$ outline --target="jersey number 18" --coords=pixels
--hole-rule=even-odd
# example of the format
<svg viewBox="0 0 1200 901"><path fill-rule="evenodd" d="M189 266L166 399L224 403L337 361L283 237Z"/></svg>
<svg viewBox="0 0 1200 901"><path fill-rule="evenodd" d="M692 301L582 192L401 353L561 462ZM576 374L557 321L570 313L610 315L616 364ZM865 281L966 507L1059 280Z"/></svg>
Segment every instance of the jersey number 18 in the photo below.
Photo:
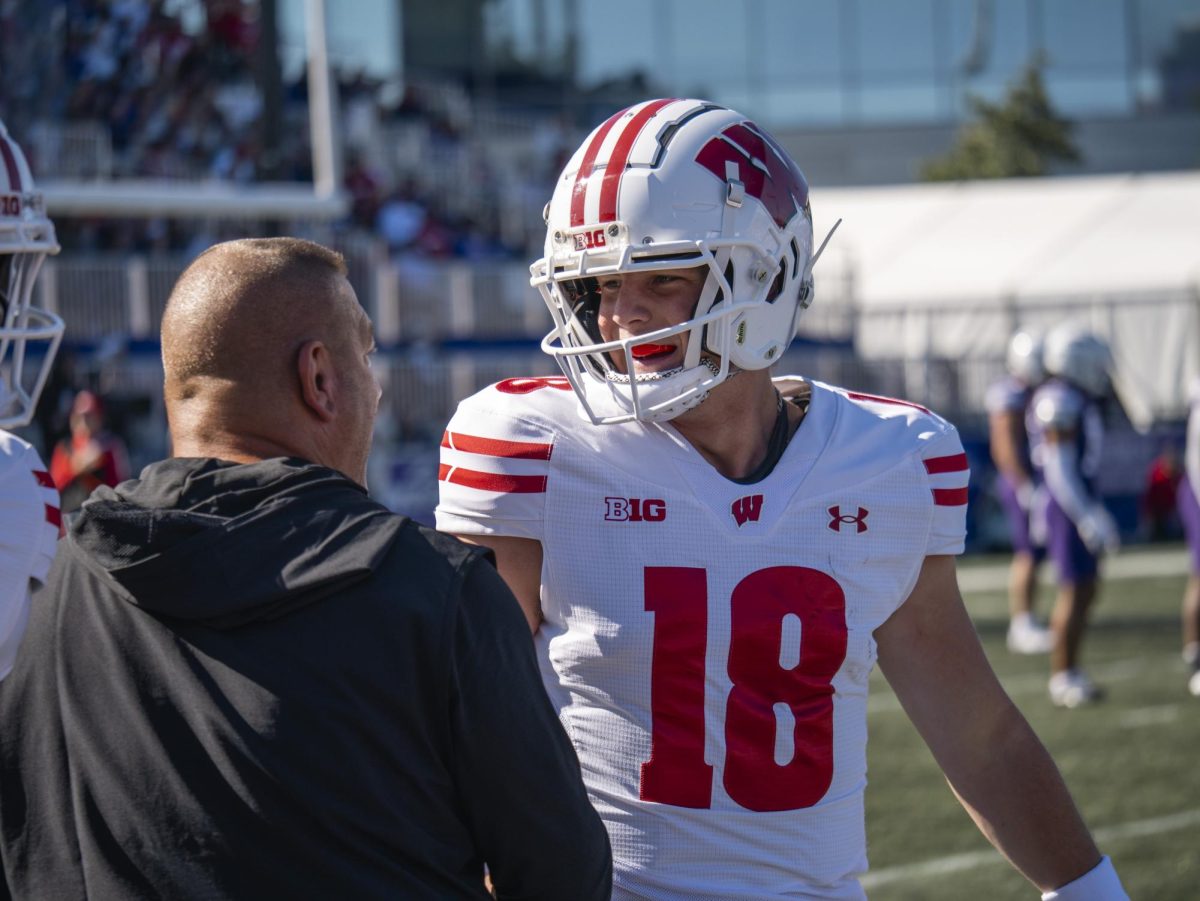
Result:
<svg viewBox="0 0 1200 901"><path fill-rule="evenodd" d="M833 678L846 656L845 593L831 576L810 568L782 565L752 572L735 586L730 599L731 623L727 673L732 684L725 711L724 789L734 802L753 811L778 811L811 807L828 791L833 775ZM707 637L707 573L703 568L647 567L644 573L645 609L654 614L651 696L652 730L650 759L641 765L641 799L690 808L711 807L713 769L705 760L705 661ZM792 758L785 764L776 762L777 704L787 705L794 721ZM785 620L790 615L800 620L799 660L787 667L780 657Z"/></svg>

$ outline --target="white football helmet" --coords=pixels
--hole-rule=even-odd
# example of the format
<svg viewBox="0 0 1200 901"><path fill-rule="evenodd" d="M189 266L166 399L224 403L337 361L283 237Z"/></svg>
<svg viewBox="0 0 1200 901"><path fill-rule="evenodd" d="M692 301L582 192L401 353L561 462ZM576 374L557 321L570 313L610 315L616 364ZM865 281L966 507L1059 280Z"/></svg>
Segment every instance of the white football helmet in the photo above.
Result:
<svg viewBox="0 0 1200 901"><path fill-rule="evenodd" d="M813 235L808 186L800 170L770 135L737 112L696 99L658 99L641 103L614 114L590 134L563 169L544 215L547 226L545 255L531 266L531 279L551 311L556 326L542 341L542 349L556 358L593 423L668 420L701 403L711 389L740 369L763 369L776 362L795 334L798 316L813 300ZM598 329L598 278L617 273L648 272L696 266L709 270L692 317L680 325L605 343ZM632 347L688 333L684 363L671 371L627 376L634 371ZM612 361L624 357L623 371Z"/></svg>
<svg viewBox="0 0 1200 901"><path fill-rule="evenodd" d="M1047 372L1071 382L1094 397L1103 397L1109 392L1112 357L1107 343L1087 330L1072 324L1065 324L1052 329L1046 336L1043 352L1043 363Z"/></svg>
<svg viewBox="0 0 1200 901"><path fill-rule="evenodd" d="M21 426L29 422L47 378L64 331L63 321L55 314L32 305L33 286L46 255L60 251L53 224L46 215L42 195L37 191L26 160L19 146L10 137L0 121L0 429Z"/></svg>
<svg viewBox="0 0 1200 901"><path fill-rule="evenodd" d="M1027 385L1036 386L1045 379L1045 372L1043 361L1044 342L1041 336L1025 330L1019 330L1011 338L1007 347L1006 364L1009 373Z"/></svg>

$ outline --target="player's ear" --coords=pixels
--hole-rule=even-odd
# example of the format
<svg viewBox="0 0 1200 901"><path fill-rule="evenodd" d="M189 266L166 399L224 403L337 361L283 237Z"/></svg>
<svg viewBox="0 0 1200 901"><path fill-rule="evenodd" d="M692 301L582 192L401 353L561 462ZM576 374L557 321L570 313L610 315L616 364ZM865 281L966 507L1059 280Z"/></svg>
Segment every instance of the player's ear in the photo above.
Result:
<svg viewBox="0 0 1200 901"><path fill-rule="evenodd" d="M301 398L305 406L322 422L329 422L333 420L336 410L335 388L336 384L332 356L328 347L322 341L312 340L305 343L300 349L296 364L300 387Z"/></svg>

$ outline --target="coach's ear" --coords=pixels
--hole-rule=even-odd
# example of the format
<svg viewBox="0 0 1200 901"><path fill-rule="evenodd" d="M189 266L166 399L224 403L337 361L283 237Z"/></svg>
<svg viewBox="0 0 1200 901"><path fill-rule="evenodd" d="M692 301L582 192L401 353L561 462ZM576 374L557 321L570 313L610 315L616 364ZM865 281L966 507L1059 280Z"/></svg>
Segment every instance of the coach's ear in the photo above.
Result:
<svg viewBox="0 0 1200 901"><path fill-rule="evenodd" d="M336 408L336 380L332 356L327 346L319 340L312 340L305 343L300 349L297 361L297 373L300 381L301 397L308 410L323 423L332 422Z"/></svg>

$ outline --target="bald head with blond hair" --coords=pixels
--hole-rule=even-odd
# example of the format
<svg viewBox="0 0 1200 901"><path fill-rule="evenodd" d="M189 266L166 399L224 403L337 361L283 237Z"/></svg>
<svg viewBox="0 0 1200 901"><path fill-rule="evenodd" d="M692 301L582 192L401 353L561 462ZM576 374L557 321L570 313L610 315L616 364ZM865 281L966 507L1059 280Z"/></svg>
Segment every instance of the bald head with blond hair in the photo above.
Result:
<svg viewBox="0 0 1200 901"><path fill-rule="evenodd" d="M336 443L362 439L365 394L372 393L370 421L378 405L378 385L373 376L365 384L366 356L373 348L371 325L348 280L346 264L340 253L299 237L232 240L212 246L193 261L174 285L163 317L161 334L164 375L164 395L175 456L211 456L243 463L280 455L299 457L339 469L365 467L366 451L338 453ZM345 472L360 481L366 474ZM365 438L369 448L369 422Z"/></svg>

